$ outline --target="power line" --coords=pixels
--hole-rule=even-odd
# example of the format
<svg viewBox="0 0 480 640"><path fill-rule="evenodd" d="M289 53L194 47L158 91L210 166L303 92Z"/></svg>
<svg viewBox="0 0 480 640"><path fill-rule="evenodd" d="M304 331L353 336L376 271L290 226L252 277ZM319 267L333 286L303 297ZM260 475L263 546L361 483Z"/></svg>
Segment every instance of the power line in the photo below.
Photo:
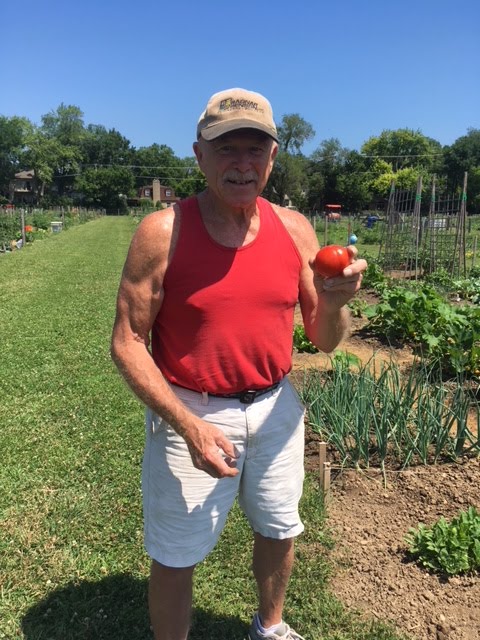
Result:
<svg viewBox="0 0 480 640"><path fill-rule="evenodd" d="M189 165L184 167L164 165L132 165L113 163L96 163L94 164L83 164L82 167L122 167L132 169L158 169L172 171L185 171L198 169L198 165ZM378 155L372 154L365 154L357 153L358 156L364 158L376 158L383 159L387 158L392 159L420 158L442 157L444 154L440 152L439 153L417 154ZM315 156L315 160L320 160L337 159L339 155L325 155L321 156Z"/></svg>
<svg viewBox="0 0 480 640"><path fill-rule="evenodd" d="M182 167L163 165L130 165L114 163L96 163L94 164L84 164L80 165L82 169L86 169L91 168L95 169L100 168L123 168L131 170L138 169L152 169L162 171L168 171L169 175L137 175L134 177L145 179L166 179L173 178L172 173L178 172L189 177L189 172L200 169L195 165ZM362 154L358 153L358 157L369 159L399 159L430 158L441 157L444 153L418 154L390 155L378 155ZM331 155L329 156L318 156L312 161L333 160L338 160L338 155ZM55 178L77 177L83 175L84 171L77 173L58 175Z"/></svg>

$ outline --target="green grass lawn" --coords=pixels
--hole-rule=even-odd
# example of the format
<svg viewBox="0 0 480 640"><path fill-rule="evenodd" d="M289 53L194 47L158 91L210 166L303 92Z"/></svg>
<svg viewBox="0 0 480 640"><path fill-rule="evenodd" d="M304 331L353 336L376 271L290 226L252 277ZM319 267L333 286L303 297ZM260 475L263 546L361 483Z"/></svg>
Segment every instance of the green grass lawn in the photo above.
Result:
<svg viewBox="0 0 480 640"><path fill-rule="evenodd" d="M140 476L143 436L143 408L124 385L109 358L109 343L119 277L134 227L132 219L105 217L54 235L10 255L0 256L0 484L0 638L34 640L149 640L150 636L146 599L149 560L143 551ZM332 543L314 478L308 477L302 508L306 531L297 544L298 558L289 592L286 617L308 640L393 640L400 637L383 625L363 623L347 613L328 591L328 551ZM251 535L238 508L233 510L216 551L197 569L192 640L242 640L255 607L255 593L250 567Z"/></svg>

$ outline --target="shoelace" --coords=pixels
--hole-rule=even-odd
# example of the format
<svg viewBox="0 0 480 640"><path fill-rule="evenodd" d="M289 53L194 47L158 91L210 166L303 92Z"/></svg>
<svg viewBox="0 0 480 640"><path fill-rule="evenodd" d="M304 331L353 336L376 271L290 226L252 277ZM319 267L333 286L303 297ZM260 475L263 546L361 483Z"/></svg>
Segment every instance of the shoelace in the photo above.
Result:
<svg viewBox="0 0 480 640"><path fill-rule="evenodd" d="M303 637L298 634L292 629L287 625L286 626L286 631L284 635L282 636L278 636L278 640L305 640Z"/></svg>

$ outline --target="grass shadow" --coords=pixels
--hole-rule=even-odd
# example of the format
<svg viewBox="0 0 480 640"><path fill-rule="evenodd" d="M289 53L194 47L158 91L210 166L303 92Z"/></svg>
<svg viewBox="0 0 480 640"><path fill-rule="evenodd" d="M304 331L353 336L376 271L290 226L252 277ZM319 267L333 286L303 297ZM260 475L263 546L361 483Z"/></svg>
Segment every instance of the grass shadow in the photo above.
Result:
<svg viewBox="0 0 480 640"><path fill-rule="evenodd" d="M154 640L150 628L147 601L147 581L125 574L107 577L98 581L85 581L78 583L71 583L54 591L27 611L22 620L22 629L25 640ZM238 617L217 615L197 607L194 611L190 640L223 640L228 637L234 640L243 640L247 633L247 625Z"/></svg>

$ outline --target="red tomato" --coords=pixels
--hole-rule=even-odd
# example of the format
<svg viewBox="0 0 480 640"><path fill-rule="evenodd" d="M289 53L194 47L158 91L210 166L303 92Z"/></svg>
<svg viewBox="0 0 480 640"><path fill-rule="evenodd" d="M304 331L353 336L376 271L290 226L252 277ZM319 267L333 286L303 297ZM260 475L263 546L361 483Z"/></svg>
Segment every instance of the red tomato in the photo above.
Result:
<svg viewBox="0 0 480 640"><path fill-rule="evenodd" d="M315 266L320 275L327 278L334 277L340 275L346 266L347 267L350 263L350 256L346 248L338 245L327 245L319 250L315 258Z"/></svg>

